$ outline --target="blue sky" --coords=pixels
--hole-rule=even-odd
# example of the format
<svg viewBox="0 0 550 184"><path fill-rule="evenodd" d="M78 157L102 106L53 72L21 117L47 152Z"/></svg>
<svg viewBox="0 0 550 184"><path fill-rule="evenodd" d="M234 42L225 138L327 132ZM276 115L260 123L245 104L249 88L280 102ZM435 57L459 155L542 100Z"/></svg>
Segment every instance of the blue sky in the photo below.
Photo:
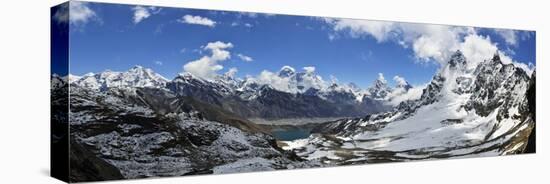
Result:
<svg viewBox="0 0 550 184"><path fill-rule="evenodd" d="M326 80L332 75L342 82L353 82L364 88L369 86L381 72L392 85L394 76L399 75L414 85L428 82L450 52L457 48L473 48L465 42L489 42L487 48L490 52L491 45L496 47L515 63L528 65L535 65L535 33L527 31L501 30L482 28L465 28L449 26L439 26L426 28L418 24L395 23L344 19L327 19L312 17L231 12L159 7L138 7L130 5L73 2L71 6L70 26L70 74L81 75L91 72L95 73L107 70L125 71L135 65L140 65L152 69L169 79L184 71L183 66L206 56L213 65L224 67L215 73L221 74L232 68L238 68L237 76L242 77L249 75L255 76L264 70L275 72L286 64L299 70L307 66L314 66L316 72ZM213 61L211 51L203 47L217 41L224 43L231 43L231 47L220 50L229 52L229 57ZM482 39L469 39L472 34ZM249 60L238 56L247 56Z"/></svg>

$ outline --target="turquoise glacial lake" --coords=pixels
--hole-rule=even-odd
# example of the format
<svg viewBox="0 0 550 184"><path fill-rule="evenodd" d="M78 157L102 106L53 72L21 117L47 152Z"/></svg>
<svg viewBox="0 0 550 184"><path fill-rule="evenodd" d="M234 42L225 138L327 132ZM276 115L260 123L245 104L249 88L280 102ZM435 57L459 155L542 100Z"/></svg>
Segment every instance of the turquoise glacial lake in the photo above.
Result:
<svg viewBox="0 0 550 184"><path fill-rule="evenodd" d="M310 134L310 130L308 129L292 129L290 130L278 130L272 131L273 136L277 139L279 140L286 141L291 141L293 140L307 138Z"/></svg>

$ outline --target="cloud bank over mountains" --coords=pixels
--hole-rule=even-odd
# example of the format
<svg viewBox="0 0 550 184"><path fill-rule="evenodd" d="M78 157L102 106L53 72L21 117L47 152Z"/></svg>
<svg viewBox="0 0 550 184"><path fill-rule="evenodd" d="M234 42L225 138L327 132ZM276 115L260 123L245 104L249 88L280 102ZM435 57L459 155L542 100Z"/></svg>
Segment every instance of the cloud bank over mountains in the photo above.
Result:
<svg viewBox="0 0 550 184"><path fill-rule="evenodd" d="M394 22L348 19L340 19L326 18L322 20L331 26L333 32L328 36L333 39L347 36L353 38L373 37L378 43L387 42L394 42L400 45L405 49L411 49L419 62L435 62L442 66L456 50L461 50L472 66L476 66L481 62L491 57L499 50L496 43L493 42L489 36L485 36L478 34L478 29L471 27L455 26L428 24L404 23ZM512 45L516 45L519 38L514 30L495 29L496 32L505 39L506 43ZM511 63L522 68L531 73L532 68L525 64L514 60L509 56L501 52L501 57L504 63Z"/></svg>

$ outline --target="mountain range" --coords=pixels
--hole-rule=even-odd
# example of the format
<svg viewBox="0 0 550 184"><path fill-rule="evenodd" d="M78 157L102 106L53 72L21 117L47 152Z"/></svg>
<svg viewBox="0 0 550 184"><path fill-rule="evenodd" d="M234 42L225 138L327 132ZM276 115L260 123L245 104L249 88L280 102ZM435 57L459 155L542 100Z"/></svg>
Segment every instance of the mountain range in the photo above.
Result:
<svg viewBox="0 0 550 184"><path fill-rule="evenodd" d="M339 84L335 82L326 82L312 70L307 70L303 72L296 72L294 68L287 66L282 67L275 77L284 83L249 77L242 79L236 78L229 73L218 76L212 80L201 78L189 73L181 73L172 80L168 80L150 69L139 66L136 66L125 72L119 72L107 71L95 74L91 73L83 76L69 75L70 86L102 92L115 88L154 88L165 89L179 96L191 97L203 102L214 105L246 118L272 119L301 118L351 117L362 116L391 109L392 105L388 103L389 97L393 91L405 93L413 87L406 82L400 83L394 88L389 87L387 82L382 76L373 82L373 86L363 90L352 83L346 84Z"/></svg>
<svg viewBox="0 0 550 184"><path fill-rule="evenodd" d="M265 79L249 77L240 80L230 74L220 75L211 81L184 72L169 81L149 69L137 66L125 72L108 71L80 76L69 75L64 77L52 74L52 126L63 127L68 122L70 132L54 132L53 138L69 136L70 144L71 181L92 181L112 179L254 171L318 167L353 164L501 155L520 153L525 151L535 125L534 85L535 71L530 75L521 68L502 62L498 54L478 64L468 61L460 51L456 51L445 65L437 72L418 97L403 100L395 105L388 103L399 94L403 94L415 88L402 79L394 88L388 86L387 82L381 75L369 89L361 89L352 84L327 83L311 69L299 73L286 65L275 76L286 83L268 83ZM318 123L313 126L308 138L290 141L281 141L274 138L269 130L249 120L253 118L272 119L338 117L337 120Z"/></svg>

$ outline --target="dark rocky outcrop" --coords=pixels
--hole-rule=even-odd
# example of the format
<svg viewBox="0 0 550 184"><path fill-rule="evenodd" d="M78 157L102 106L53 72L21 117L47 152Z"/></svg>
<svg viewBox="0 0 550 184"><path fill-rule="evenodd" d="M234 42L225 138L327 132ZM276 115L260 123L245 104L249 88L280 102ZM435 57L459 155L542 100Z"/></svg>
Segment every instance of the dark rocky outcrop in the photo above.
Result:
<svg viewBox="0 0 550 184"><path fill-rule="evenodd" d="M529 114L530 112L531 116L535 123L531 132L528 139L528 143L526 147L524 152L527 153L536 153L536 76L535 71L534 71L531 77L529 90L528 88L527 93L528 94L526 94L528 102L529 110Z"/></svg>
<svg viewBox="0 0 550 184"><path fill-rule="evenodd" d="M103 160L99 158L92 152L79 143L75 141L71 140L69 157L70 163L70 171L69 180L72 182L82 182L112 180L124 179L118 168L117 168Z"/></svg>

